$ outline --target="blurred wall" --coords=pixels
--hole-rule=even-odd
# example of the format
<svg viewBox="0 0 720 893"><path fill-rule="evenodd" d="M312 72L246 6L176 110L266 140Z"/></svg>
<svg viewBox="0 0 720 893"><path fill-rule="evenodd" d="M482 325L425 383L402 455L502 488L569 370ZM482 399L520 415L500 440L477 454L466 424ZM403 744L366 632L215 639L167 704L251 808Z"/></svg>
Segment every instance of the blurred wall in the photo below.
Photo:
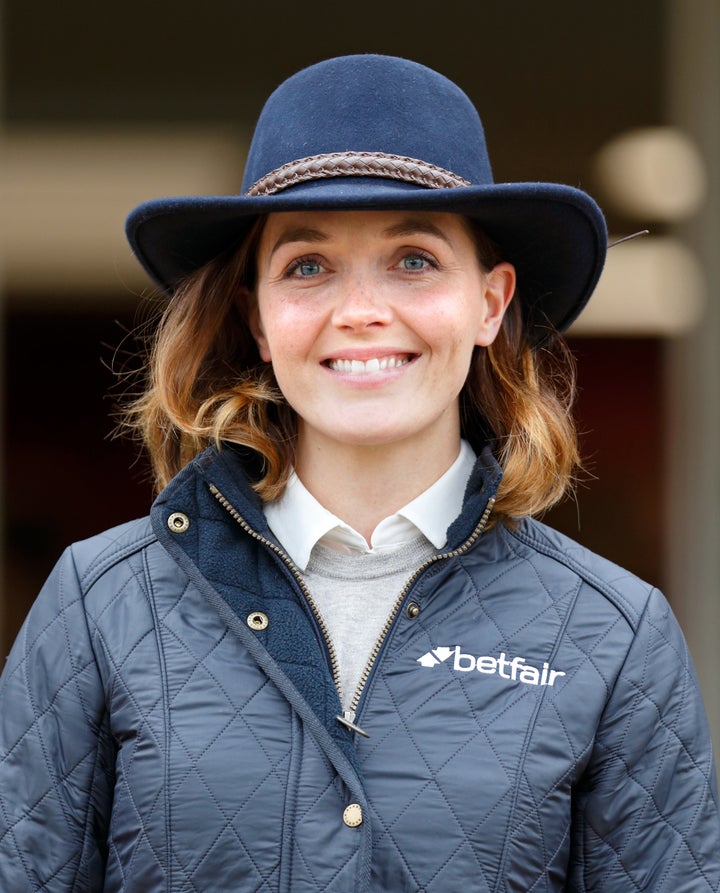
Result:
<svg viewBox="0 0 720 893"><path fill-rule="evenodd" d="M667 408L666 440L668 451L667 481L669 513L667 519L667 579L669 590L675 594L674 607L685 632L704 691L708 715L715 738L716 752L720 752L720 507L720 251L720 3L715 0L670 0L667 5L666 50L666 119L691 135L707 163L706 198L698 213L678 227L678 234L696 251L706 276L708 297L702 322L683 336L665 343L665 396Z"/></svg>

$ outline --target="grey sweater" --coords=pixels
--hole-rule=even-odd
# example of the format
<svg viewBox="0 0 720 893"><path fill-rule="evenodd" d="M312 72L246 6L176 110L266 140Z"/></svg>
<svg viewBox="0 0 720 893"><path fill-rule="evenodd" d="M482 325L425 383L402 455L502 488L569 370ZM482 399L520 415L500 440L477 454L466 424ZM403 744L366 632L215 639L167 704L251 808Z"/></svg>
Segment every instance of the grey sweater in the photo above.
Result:
<svg viewBox="0 0 720 893"><path fill-rule="evenodd" d="M368 553L343 551L316 543L303 577L325 622L338 659L342 689L341 696L343 709L348 710L372 650L393 607L407 581L416 568L435 553L435 548L419 530L413 540L394 547L388 547Z"/></svg>

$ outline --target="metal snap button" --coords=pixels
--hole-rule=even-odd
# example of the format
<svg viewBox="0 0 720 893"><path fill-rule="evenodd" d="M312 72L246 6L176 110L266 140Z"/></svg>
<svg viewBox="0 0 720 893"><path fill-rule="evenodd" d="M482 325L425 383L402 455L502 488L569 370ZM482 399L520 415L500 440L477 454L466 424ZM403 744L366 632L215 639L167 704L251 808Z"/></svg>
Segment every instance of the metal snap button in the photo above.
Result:
<svg viewBox="0 0 720 893"><path fill-rule="evenodd" d="M420 613L420 607L417 602L412 601L408 603L405 613L408 619L414 619L418 617Z"/></svg>
<svg viewBox="0 0 720 893"><path fill-rule="evenodd" d="M168 517L167 524L170 530L175 533L183 533L187 531L190 525L190 520L186 514L179 512L174 512Z"/></svg>
<svg viewBox="0 0 720 893"><path fill-rule="evenodd" d="M269 620L266 614L259 612L251 612L246 619L247 624L252 630L259 631L266 629L269 624Z"/></svg>
<svg viewBox="0 0 720 893"><path fill-rule="evenodd" d="M343 821L345 825L352 828L360 826L363 821L362 807L356 803L352 803L346 807L343 813Z"/></svg>

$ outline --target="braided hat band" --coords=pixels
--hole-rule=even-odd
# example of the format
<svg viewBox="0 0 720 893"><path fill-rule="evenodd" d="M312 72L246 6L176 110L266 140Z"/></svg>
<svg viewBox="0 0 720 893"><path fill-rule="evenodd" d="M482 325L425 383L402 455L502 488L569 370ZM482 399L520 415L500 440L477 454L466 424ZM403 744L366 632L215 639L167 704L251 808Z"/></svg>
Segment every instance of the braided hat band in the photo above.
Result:
<svg viewBox="0 0 720 893"><path fill-rule="evenodd" d="M255 182L246 192L247 196L268 196L303 182L336 177L378 177L403 181L433 189L452 188L472 185L470 181L435 165L415 158L379 152L337 152L314 155L291 161L273 170Z"/></svg>

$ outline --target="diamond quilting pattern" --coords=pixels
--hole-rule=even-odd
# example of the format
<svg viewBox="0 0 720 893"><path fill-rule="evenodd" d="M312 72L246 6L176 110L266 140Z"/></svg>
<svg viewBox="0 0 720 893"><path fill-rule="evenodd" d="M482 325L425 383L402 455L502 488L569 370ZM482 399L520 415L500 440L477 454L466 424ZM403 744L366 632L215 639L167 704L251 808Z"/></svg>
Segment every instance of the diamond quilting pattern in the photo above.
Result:
<svg viewBox="0 0 720 893"><path fill-rule="evenodd" d="M703 724L683 640L660 597L593 558L595 573L574 567L587 553L553 551L558 543L537 524L505 533L507 549L491 575L483 571L485 542L461 560L434 569L412 590L423 611L411 622L398 621L368 686L359 719L372 736L357 742L364 788L341 762L328 734L324 738L301 709L250 656L255 640L241 647L196 580L192 584L140 524L104 540L123 560L111 560L103 550L77 570L71 552L59 566L14 651L2 684L16 693L23 709L0 717L3 735L0 755L0 889L84 888L129 893L158 889L310 893L357 890L372 831L373 863L369 893L399 888L435 893L471 888L478 891L552 893L567 886L582 893L643 889L675 893L677 877L692 876L695 890L719 890L715 834L700 832L716 815L710 756L694 737ZM28 863L29 826L42 822L63 832L49 834L41 859ZM559 671L553 684L509 672L511 658ZM6 795L7 768L17 776L22 759L33 759L37 771L21 776L25 805ZM341 815L349 802L362 802L364 821L358 829L344 826ZM103 840L108 823L109 850L104 880L103 854L93 848L89 827ZM60 714L75 730L59 748L57 734ZM322 668L317 661L310 676L292 676L310 687ZM293 664L271 638L282 668ZM88 590L82 605L77 575ZM273 585L287 586L274 569ZM114 798L111 818L102 810Z"/></svg>
<svg viewBox="0 0 720 893"><path fill-rule="evenodd" d="M158 652L154 618L141 560L135 561L114 569L114 598L98 600L92 587L86 597L86 607L98 664L102 672L112 723L111 730L116 747L113 809L108 830L108 862L106 886L111 890L132 890L132 865L145 865L145 883L164 880L167 861L164 840L156 833L163 825L165 815L163 746L165 735L165 711L160 678L155 685L138 685L138 679L147 678L148 669L158 667ZM120 584L120 568L132 572Z"/></svg>
<svg viewBox="0 0 720 893"><path fill-rule="evenodd" d="M662 887L664 880L648 860L638 862L634 848L639 840L657 840L659 827L669 826L673 834L662 836L669 843L673 861L690 859L694 869L702 874L708 886L697 889L718 889L720 883L713 849L717 846L710 835L704 851L689 847L688 840L695 839L698 826L714 810L712 768L707 759L698 760L690 751L692 732L698 725L697 702L688 690L690 676L676 671L689 660L676 626L667 624L669 612L666 602L654 596L649 603L631 650L644 656L642 660L628 660L628 671L621 676L611 699L609 711L614 723L600 725L596 746L598 771L595 776L596 796L588 802L583 846L588 854L603 852L607 870L604 878L597 878L591 869L588 873L588 883L606 884L598 888L610 890L613 884L624 883L654 889ZM603 807L611 802L621 810L634 806L632 825L623 836L608 820L609 812ZM684 786L677 783L679 766L684 774L699 776L695 788L701 795L687 799Z"/></svg>
<svg viewBox="0 0 720 893"><path fill-rule="evenodd" d="M492 584L460 600L438 598L427 603L411 635L398 634L386 650L386 662L376 675L363 707L362 722L371 729L386 722L388 717L403 715L403 722L384 727L383 737L359 744L371 800L383 829L380 846L392 848L394 861L413 851L412 864L424 866L416 882L429 892L463 876L456 868L461 861L465 873L493 865L497 874L486 878L488 885L516 864L523 866L522 878L531 878L535 890L551 889L549 877L562 870L569 851L569 832L572 813L572 785L580 781L591 754L593 731L602 715L606 697L615 683L623 646L629 647L633 632L609 600L559 566L555 579L546 566L536 576L537 584L532 599L521 579L527 580L527 560L519 550L519 561ZM564 672L554 688L527 685L463 670L469 662L454 667L452 657L418 668L417 658L441 645L474 655L522 655L538 664L545 660ZM414 815L436 813L432 848L421 854L413 850ZM401 788L406 795L401 804L385 792L392 785L387 766L401 767L394 794ZM481 816L472 808L472 802L483 805ZM476 623L468 627L467 616L475 615Z"/></svg>
<svg viewBox="0 0 720 893"><path fill-rule="evenodd" d="M350 877L357 870L355 864L359 830L346 828L342 821L343 810L347 805L347 793L340 782L330 774L328 784L319 791L313 791L294 816L292 847L293 875L308 891L328 889L345 890L338 879L343 876ZM327 773L328 768L324 756L309 738L303 763L304 773L308 780L320 778ZM348 889L354 889L354 881Z"/></svg>
<svg viewBox="0 0 720 893"><path fill-rule="evenodd" d="M289 707L209 608L203 596L191 589L163 619L162 632L168 663L170 755L168 773L168 804L173 852L174 877L189 890L202 890L217 882L217 865L243 866L246 882L259 891L275 889L279 864L278 829L282 828L287 782L290 741ZM188 619L206 616L197 637L188 638ZM274 737L276 745L269 751L265 742ZM195 803L195 809L187 810L187 803ZM198 728L198 716L202 715L202 727ZM202 702L202 713L196 708Z"/></svg>
<svg viewBox="0 0 720 893"><path fill-rule="evenodd" d="M71 889L83 851L86 822L91 821L101 833L108 816L93 813L94 805L109 801L114 767L103 761L101 748L108 742L105 707L106 692L100 681L104 661L96 661L96 650L102 653L102 639L86 616L71 552L67 552L56 568L34 606L9 661L2 685L15 709L2 713L4 750L0 756L2 779L22 780L28 785L24 791L0 791L4 827L0 837L5 853L7 840L12 840L13 858L22 866L28 889L38 889L52 878L54 883ZM51 832L44 836L41 862L33 857L33 850L25 848L25 840L34 838L33 828L38 821ZM91 887L101 888L101 861L90 851L84 872ZM146 630L140 620L135 634L126 640L125 649L140 651ZM116 581L117 593L131 589L132 569L125 568ZM20 875L3 857L0 881L5 871L14 872L13 890ZM62 724L66 736L58 747L58 730ZM119 675L119 698L128 697ZM155 694L145 708L152 713ZM18 685L24 692L12 692Z"/></svg>

